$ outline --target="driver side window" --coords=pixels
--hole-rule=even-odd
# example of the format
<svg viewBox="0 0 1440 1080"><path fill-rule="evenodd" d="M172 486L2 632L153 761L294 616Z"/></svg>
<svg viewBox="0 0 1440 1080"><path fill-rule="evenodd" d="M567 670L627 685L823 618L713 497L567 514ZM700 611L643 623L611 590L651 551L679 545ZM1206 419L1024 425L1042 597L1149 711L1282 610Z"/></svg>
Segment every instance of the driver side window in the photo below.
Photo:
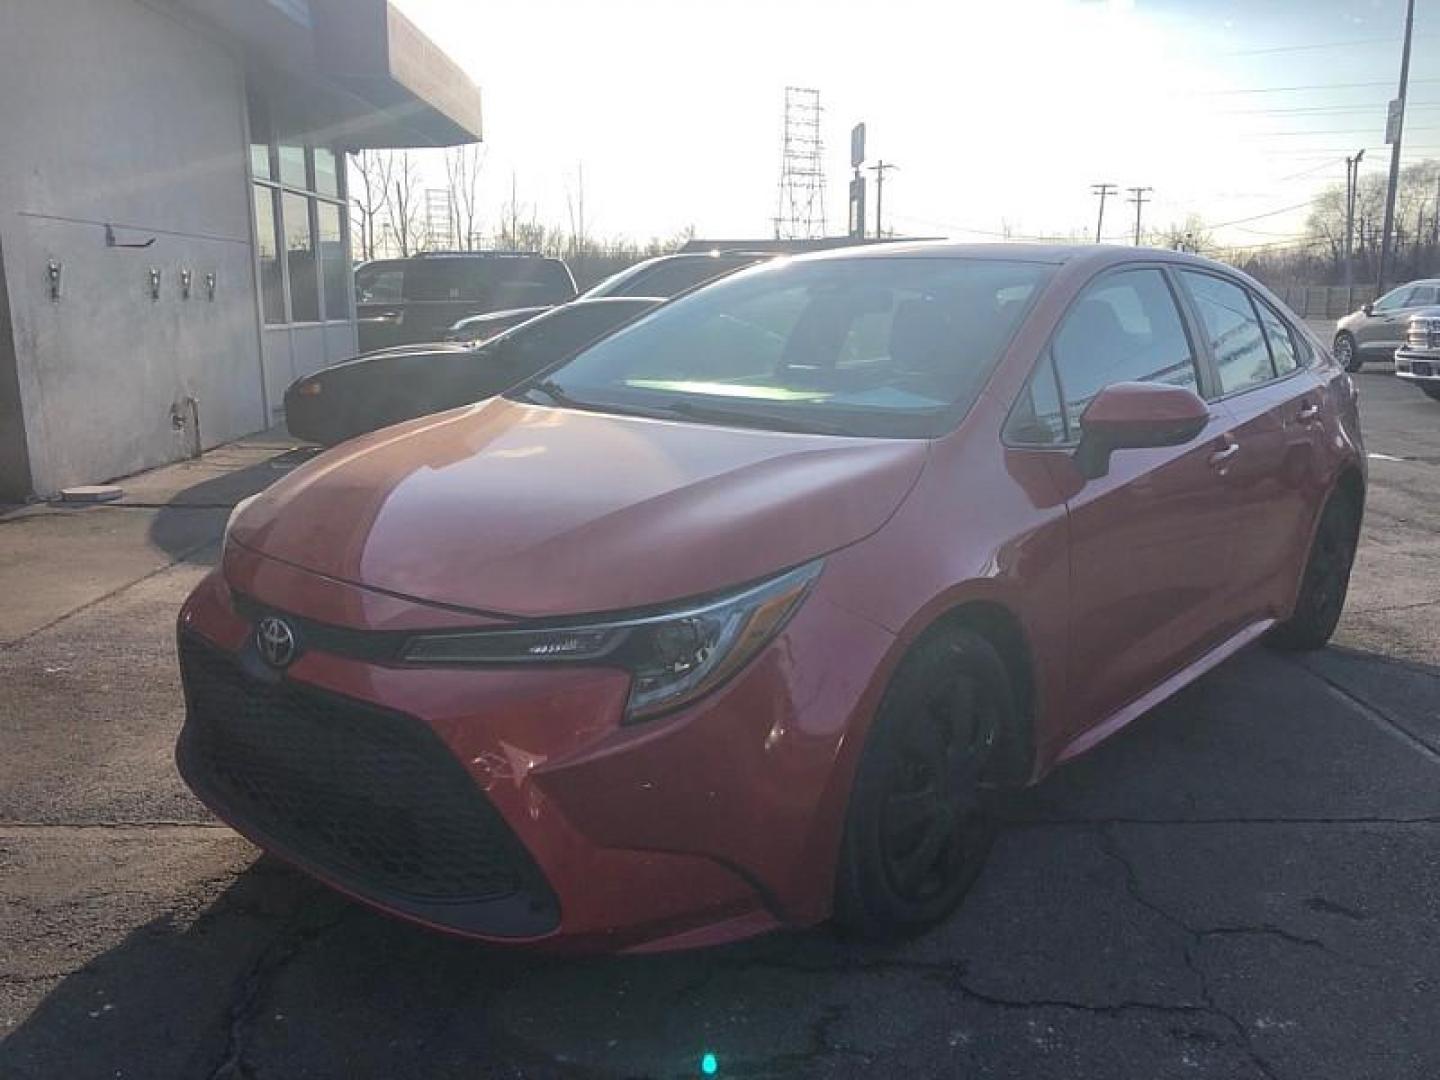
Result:
<svg viewBox="0 0 1440 1080"><path fill-rule="evenodd" d="M1194 354L1168 283L1159 269L1147 268L1108 273L1087 288L1070 308L1053 336L1049 355L1043 356L1011 414L1005 434L1014 443L1028 445L1068 445L1079 439L1079 418L1094 396L1110 384L1129 381L1156 382L1185 387L1198 392L1199 382Z"/></svg>

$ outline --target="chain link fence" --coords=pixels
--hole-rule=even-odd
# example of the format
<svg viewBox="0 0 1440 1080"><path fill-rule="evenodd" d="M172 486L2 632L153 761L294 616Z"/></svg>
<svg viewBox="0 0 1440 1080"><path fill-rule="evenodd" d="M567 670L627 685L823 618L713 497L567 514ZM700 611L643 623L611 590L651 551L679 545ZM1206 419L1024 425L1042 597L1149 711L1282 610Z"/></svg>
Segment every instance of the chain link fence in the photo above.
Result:
<svg viewBox="0 0 1440 1080"><path fill-rule="evenodd" d="M1273 289L1291 310L1303 318L1319 319L1338 318L1357 310L1366 303L1376 299L1377 293L1374 286L1291 286Z"/></svg>

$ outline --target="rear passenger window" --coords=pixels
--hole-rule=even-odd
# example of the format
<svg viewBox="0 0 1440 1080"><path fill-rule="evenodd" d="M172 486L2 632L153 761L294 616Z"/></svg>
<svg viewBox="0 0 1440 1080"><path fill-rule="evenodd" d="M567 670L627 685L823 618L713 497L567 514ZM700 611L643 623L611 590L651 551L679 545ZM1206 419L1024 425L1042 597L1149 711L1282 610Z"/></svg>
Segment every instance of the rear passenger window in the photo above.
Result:
<svg viewBox="0 0 1440 1080"><path fill-rule="evenodd" d="M1193 271L1182 271L1181 275L1195 303L1196 309L1211 346L1222 395L1233 393L1265 382L1275 377L1275 372L1256 311L1246 291L1239 286L1212 275Z"/></svg>
<svg viewBox="0 0 1440 1080"><path fill-rule="evenodd" d="M1277 376L1287 374L1301 365L1297 343L1293 332L1267 304L1257 301L1255 305L1261 319Z"/></svg>

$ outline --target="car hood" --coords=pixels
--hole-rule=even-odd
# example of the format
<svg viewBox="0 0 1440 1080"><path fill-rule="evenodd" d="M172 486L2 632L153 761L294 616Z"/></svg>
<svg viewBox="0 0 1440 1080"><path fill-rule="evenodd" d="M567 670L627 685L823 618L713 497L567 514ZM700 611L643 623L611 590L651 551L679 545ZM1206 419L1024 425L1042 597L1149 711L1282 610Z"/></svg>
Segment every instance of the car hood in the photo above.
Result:
<svg viewBox="0 0 1440 1080"><path fill-rule="evenodd" d="M454 330L481 325L491 322L506 321L522 317L532 317L550 310L555 305L539 305L520 308L504 309L466 317L456 322L450 329Z"/></svg>
<svg viewBox="0 0 1440 1080"><path fill-rule="evenodd" d="M928 449L923 441L851 438L738 429L543 407L499 399L377 432L319 456L268 489L236 516L230 539L255 552L331 578L427 602L516 617L543 617L642 608L755 580L845 546L877 530L899 505L919 475Z"/></svg>

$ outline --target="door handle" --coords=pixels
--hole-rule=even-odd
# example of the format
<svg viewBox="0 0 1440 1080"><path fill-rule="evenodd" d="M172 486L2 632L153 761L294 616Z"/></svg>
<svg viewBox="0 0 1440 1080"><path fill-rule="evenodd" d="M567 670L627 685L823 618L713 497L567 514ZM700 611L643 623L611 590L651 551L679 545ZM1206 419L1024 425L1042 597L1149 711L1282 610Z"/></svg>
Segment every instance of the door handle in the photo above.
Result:
<svg viewBox="0 0 1440 1080"><path fill-rule="evenodd" d="M1211 454L1208 461L1211 466L1218 469L1222 469L1239 450L1241 446L1237 443L1230 443L1228 446Z"/></svg>
<svg viewBox="0 0 1440 1080"><path fill-rule="evenodd" d="M1319 417L1320 411L1320 407L1318 403L1312 402L1308 402L1301 407L1297 414L1297 420L1301 423L1310 423L1315 421Z"/></svg>

